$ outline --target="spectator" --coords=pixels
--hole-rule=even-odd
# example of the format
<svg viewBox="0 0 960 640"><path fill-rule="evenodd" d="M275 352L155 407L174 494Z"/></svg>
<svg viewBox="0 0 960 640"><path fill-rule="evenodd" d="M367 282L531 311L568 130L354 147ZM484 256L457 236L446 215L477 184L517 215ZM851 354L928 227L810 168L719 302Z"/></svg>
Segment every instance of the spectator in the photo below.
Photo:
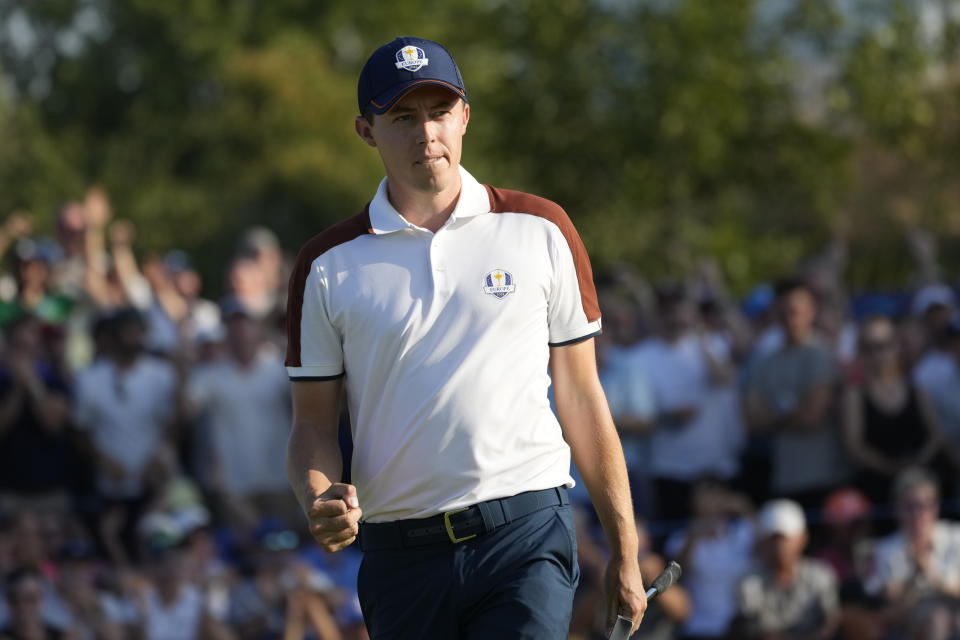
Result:
<svg viewBox="0 0 960 640"><path fill-rule="evenodd" d="M42 606L45 596L42 576L34 568L19 568L7 576L5 592L11 618L0 631L0 640L72 640L75 636L66 630L52 626L45 621L42 612Z"/></svg>
<svg viewBox="0 0 960 640"><path fill-rule="evenodd" d="M724 344L709 344L694 332L695 311L683 288L666 286L658 291L659 334L640 344L637 356L653 387L658 422L651 441L650 471L653 476L658 518L674 521L684 518L689 507L692 486L698 479L708 476L730 477L736 473L737 445L736 425L732 423L730 414L714 406L716 398L712 390L733 380L728 350Z"/></svg>
<svg viewBox="0 0 960 640"><path fill-rule="evenodd" d="M856 484L875 503L884 503L890 492L890 485L895 474L905 467L929 464L942 445L942 433L937 415L926 392L912 383L902 372L895 327L887 317L875 316L863 322L860 333L859 350L863 363L864 378L861 384L848 387L844 397L842 427L849 454L858 468Z"/></svg>
<svg viewBox="0 0 960 640"><path fill-rule="evenodd" d="M867 592L884 598L889 632L913 640L947 640L959 632L957 601L960 596L960 526L939 519L939 491L934 477L922 469L913 468L902 471L896 478L893 493L900 530L882 540L876 547L874 571L866 582Z"/></svg>
<svg viewBox="0 0 960 640"><path fill-rule="evenodd" d="M943 331L943 340L944 352L953 360L954 366L945 371L941 377L926 388L931 397L938 416L942 423L945 437L945 450L955 469L960 469L960 323L955 322ZM954 487L945 487L949 489Z"/></svg>
<svg viewBox="0 0 960 640"><path fill-rule="evenodd" d="M612 415L619 432L629 475L632 495L636 512L647 517L652 515L649 481L649 435L652 430L656 413L651 383L641 364L625 350L613 344L611 338L604 333L595 339L598 373ZM589 500L589 495L580 499Z"/></svg>
<svg viewBox="0 0 960 640"><path fill-rule="evenodd" d="M865 496L856 489L847 487L836 490L828 496L822 510L825 532L825 542L813 555L831 568L838 584L841 608L840 637L849 640L874 640L882 636L881 616L877 599L866 594L863 583L871 563L874 543L871 537L870 505Z"/></svg>
<svg viewBox="0 0 960 640"><path fill-rule="evenodd" d="M955 319L957 305L956 296L951 288L943 284L930 284L917 291L912 303L912 312L922 321L925 337L925 347L922 357L913 370L914 381L920 386L931 391L955 371L957 364L948 352L945 343L948 337L947 329Z"/></svg>
<svg viewBox="0 0 960 640"><path fill-rule="evenodd" d="M702 481L696 485L693 494L693 516L687 529L676 533L667 542L665 548L667 556L676 558L683 568L682 584L688 591L692 606L691 614L682 627L682 637L688 639L723 638L736 610L735 588L739 580L749 568L754 538L752 526L748 518L752 509L745 498L727 489L723 484L711 481Z"/></svg>
<svg viewBox="0 0 960 640"><path fill-rule="evenodd" d="M42 357L41 327L36 318L24 313L7 328L7 344L0 370L0 490L9 501L12 493L35 502L42 499L48 505L55 501L61 510L67 509L69 490L82 484L80 459L74 453L74 438L68 425L70 414L68 383Z"/></svg>
<svg viewBox="0 0 960 640"><path fill-rule="evenodd" d="M11 301L0 303L0 325L6 325L10 323L22 313L29 313L46 322L56 324L64 322L72 310L73 300L53 290L53 284L51 276L51 266L57 261L59 249L53 242L45 238L21 238L14 247L14 277L16 284L16 297Z"/></svg>
<svg viewBox="0 0 960 640"><path fill-rule="evenodd" d="M835 579L829 568L817 561L804 558L803 553L808 541L805 517L801 506L792 500L778 499L765 504L758 517L758 534L760 538L760 565L744 577L737 590L738 611L731 630L732 636L741 640L772 640L776 638L812 638L826 640L832 637L839 623L838 595Z"/></svg>
<svg viewBox="0 0 960 640"><path fill-rule="evenodd" d="M116 313L110 320L104 336L106 349L104 356L77 376L75 418L77 426L89 434L96 461L96 484L99 493L106 501L107 514L101 524L101 538L113 560L123 562L135 546L134 527L146 497L145 478L154 462L159 460L164 443L173 442L172 426L176 417L176 378L172 367L165 362L147 355L143 351L145 326L138 312L129 308Z"/></svg>
<svg viewBox="0 0 960 640"><path fill-rule="evenodd" d="M839 429L836 420L836 389L839 382L839 371L831 350L816 338L813 327L816 311L816 301L811 291L799 280L787 280L777 286L777 301L780 318L787 340L782 347L758 363L747 379L744 402L747 422L752 431L771 433L772 442L772 491L777 495L788 496L812 508L818 507L829 491L849 475L849 465L842 451Z"/></svg>
<svg viewBox="0 0 960 640"><path fill-rule="evenodd" d="M187 395L192 412L205 417L211 449L206 482L233 515L233 522L246 520L245 527L255 526L260 518L269 513L284 515L291 524L300 520L299 513L288 486L284 462L290 422L289 381L282 360L271 351L262 350L262 326L235 302L223 310L227 331L227 356L216 363L206 366L189 382Z"/></svg>
<svg viewBox="0 0 960 640"><path fill-rule="evenodd" d="M119 640L124 637L123 628L119 621L111 616L110 611L96 584L98 567L96 558L92 547L81 541L74 541L66 547L59 557L60 574L57 585L59 595L72 614L74 621L71 629L79 640Z"/></svg>
<svg viewBox="0 0 960 640"><path fill-rule="evenodd" d="M210 614L201 591L187 580L186 556L181 548L161 546L153 549L149 569L153 583L142 588L139 601L143 637L147 640L217 640L230 638L229 631Z"/></svg>

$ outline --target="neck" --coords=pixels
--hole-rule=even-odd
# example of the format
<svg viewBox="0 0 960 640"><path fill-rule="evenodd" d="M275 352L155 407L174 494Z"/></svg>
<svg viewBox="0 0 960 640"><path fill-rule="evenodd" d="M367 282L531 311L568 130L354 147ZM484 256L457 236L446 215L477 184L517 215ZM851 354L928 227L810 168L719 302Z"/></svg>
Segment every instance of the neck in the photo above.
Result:
<svg viewBox="0 0 960 640"><path fill-rule="evenodd" d="M388 174L387 192L389 201L394 207L408 222L435 232L446 223L457 204L461 190L461 181L459 172L449 186L440 191L423 191L405 188L400 181L391 181Z"/></svg>

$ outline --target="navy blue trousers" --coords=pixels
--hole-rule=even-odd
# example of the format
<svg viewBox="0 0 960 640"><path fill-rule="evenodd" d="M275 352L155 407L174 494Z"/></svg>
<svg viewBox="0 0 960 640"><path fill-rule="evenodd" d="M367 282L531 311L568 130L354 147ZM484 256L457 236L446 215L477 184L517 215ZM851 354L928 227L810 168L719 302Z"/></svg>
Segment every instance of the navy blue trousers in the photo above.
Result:
<svg viewBox="0 0 960 640"><path fill-rule="evenodd" d="M484 640L494 639L567 640L574 594L579 580L574 519L569 505L546 508L518 519L492 532L455 545L446 543L415 548L365 551L358 578L359 597L368 632L373 640L403 639Z"/></svg>

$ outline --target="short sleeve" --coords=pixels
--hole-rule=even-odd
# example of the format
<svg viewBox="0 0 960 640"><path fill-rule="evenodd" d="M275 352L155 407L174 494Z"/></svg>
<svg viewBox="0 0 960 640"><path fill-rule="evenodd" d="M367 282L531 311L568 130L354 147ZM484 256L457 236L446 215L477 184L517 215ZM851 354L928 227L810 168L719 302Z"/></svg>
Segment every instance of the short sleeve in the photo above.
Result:
<svg viewBox="0 0 960 640"><path fill-rule="evenodd" d="M326 297L326 284L319 266L313 266L307 275L302 291L297 292L302 298L302 303L299 307L299 318L288 318L288 323L297 323L298 335L298 345L289 344L286 366L290 379L303 381L331 379L343 375L344 371L342 343L339 333L331 321L325 301Z"/></svg>
<svg viewBox="0 0 960 640"><path fill-rule="evenodd" d="M566 221L567 229L556 228L552 250L553 278L548 304L549 346L562 346L578 342L600 334L601 325L599 310L595 308L596 294L592 278L592 272L587 254L578 235L570 223Z"/></svg>

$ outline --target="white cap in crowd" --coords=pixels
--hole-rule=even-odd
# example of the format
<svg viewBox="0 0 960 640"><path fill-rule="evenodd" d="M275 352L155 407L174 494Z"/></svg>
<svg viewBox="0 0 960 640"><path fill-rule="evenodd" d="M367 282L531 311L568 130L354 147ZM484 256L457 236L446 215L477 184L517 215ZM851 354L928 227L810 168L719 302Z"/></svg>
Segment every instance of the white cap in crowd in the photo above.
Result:
<svg viewBox="0 0 960 640"><path fill-rule="evenodd" d="M791 537L801 535L806 532L806 519L802 508L796 502L786 499L777 499L766 503L759 514L758 519L758 525L760 532L763 536L778 534Z"/></svg>

